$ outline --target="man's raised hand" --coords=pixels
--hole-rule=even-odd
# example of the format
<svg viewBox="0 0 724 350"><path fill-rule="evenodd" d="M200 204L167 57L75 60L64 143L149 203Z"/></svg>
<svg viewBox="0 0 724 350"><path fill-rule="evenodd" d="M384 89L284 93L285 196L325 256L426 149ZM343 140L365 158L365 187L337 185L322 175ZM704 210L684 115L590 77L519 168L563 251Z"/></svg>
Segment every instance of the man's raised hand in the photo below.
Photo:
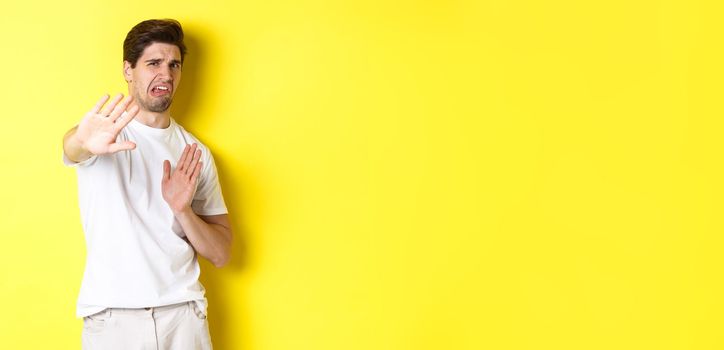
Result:
<svg viewBox="0 0 724 350"><path fill-rule="evenodd" d="M196 187L197 180L202 169L201 154L201 150L197 149L197 143L192 145L186 145L178 162L175 170L172 173L170 162L166 159L163 164L162 191L162 196L175 215L189 209L192 202Z"/></svg>
<svg viewBox="0 0 724 350"><path fill-rule="evenodd" d="M120 132L137 114L139 110L138 106L134 106L128 110L126 110L133 100L132 96L123 97L123 94L118 94L104 107L109 98L109 95L104 95L88 113L84 117L78 126L76 131L75 136L83 149L88 152L95 155L100 155L114 153L125 150L132 150L137 146L131 141L116 142L116 138Z"/></svg>

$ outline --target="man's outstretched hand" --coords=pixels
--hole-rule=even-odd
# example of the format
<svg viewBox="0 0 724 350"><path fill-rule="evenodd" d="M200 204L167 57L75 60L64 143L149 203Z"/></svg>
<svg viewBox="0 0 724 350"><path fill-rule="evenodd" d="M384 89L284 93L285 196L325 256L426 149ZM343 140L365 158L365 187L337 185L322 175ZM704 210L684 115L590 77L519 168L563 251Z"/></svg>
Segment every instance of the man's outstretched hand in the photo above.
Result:
<svg viewBox="0 0 724 350"><path fill-rule="evenodd" d="M171 166L169 161L165 160L163 164L162 193L164 199L168 204L174 214L178 214L190 208L191 203L194 195L197 180L202 168L202 162L200 162L201 150L197 150L197 144L186 145L174 171L171 173Z"/></svg>
<svg viewBox="0 0 724 350"><path fill-rule="evenodd" d="M94 155L102 155L121 151L134 149L137 145L130 141L116 142L116 138L120 132L137 114L139 110L138 106L134 106L127 111L125 110L133 100L132 96L123 97L123 94L118 94L104 107L102 106L109 100L109 95L104 95L88 113L84 117L78 126L74 136L76 141L84 151Z"/></svg>

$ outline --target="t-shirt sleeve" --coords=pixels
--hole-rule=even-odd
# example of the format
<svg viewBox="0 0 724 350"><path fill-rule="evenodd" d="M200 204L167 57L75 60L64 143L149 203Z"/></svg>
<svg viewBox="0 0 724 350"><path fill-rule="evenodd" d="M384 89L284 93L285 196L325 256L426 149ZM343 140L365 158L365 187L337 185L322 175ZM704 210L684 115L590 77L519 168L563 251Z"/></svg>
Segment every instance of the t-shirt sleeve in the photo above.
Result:
<svg viewBox="0 0 724 350"><path fill-rule="evenodd" d="M220 184L219 183L217 171L213 157L209 151L204 152L208 155L202 158L204 162L201 175L199 177L199 181L195 195L191 205L194 212L198 215L204 215L204 216L225 214L228 213L223 197Z"/></svg>
<svg viewBox="0 0 724 350"><path fill-rule="evenodd" d="M64 151L63 152L62 158L65 166L74 167L87 166L93 164L98 157L97 155L94 155L89 158L85 160L80 162L76 162L68 158Z"/></svg>

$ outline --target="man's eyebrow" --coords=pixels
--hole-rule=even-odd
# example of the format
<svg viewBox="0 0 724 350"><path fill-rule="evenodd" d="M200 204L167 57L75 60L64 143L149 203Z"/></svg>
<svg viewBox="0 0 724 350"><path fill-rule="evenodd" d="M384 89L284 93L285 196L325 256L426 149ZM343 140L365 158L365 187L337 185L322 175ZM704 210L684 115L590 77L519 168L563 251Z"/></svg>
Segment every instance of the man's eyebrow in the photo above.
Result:
<svg viewBox="0 0 724 350"><path fill-rule="evenodd" d="M163 61L163 59L159 58L156 58L152 59L148 59L143 62L150 63L157 63ZM174 64L182 64L181 60L173 59L169 61L169 63Z"/></svg>

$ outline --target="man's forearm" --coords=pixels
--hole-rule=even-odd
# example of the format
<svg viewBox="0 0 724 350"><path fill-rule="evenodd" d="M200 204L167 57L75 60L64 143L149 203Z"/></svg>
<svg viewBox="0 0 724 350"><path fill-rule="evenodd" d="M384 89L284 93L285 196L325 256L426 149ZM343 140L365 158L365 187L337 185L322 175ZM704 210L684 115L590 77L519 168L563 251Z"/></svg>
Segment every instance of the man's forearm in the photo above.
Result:
<svg viewBox="0 0 724 350"><path fill-rule="evenodd" d="M85 150L75 136L77 130L77 126L70 130L64 135L63 142L63 149L67 157L71 160L76 162L80 162L85 160L91 157L92 155L91 153Z"/></svg>
<svg viewBox="0 0 724 350"><path fill-rule="evenodd" d="M230 252L232 236L231 228L219 223L207 222L193 212L189 206L181 212L174 214L182 227L189 241L196 251L202 256L213 263L217 267L222 267L227 263L230 257Z"/></svg>

